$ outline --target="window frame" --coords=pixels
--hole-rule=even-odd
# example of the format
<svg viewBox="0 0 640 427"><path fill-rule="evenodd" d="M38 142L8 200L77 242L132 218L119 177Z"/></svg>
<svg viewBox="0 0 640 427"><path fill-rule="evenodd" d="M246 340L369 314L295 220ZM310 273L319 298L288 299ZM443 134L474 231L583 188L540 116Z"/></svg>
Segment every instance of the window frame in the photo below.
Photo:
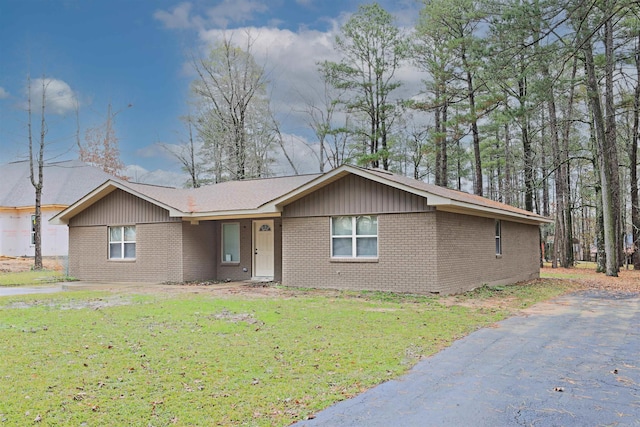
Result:
<svg viewBox="0 0 640 427"><path fill-rule="evenodd" d="M497 219L496 218L494 227L496 256L498 257L502 256L503 252L502 241L502 225L501 220Z"/></svg>
<svg viewBox="0 0 640 427"><path fill-rule="evenodd" d="M31 225L30 240L30 244L31 246L35 246L36 222L36 216L37 215L33 214L30 216L31 220Z"/></svg>
<svg viewBox="0 0 640 427"><path fill-rule="evenodd" d="M339 260L377 260L379 256L379 230L378 215L337 215L330 217L330 254L332 259ZM357 234L357 223L358 219L363 217L369 217L376 220L376 234ZM358 255L357 250L357 243L359 238L361 239L365 238L368 239L375 238L375 255ZM334 227L334 219L338 218L350 218L351 222L351 234L335 234ZM336 239L351 240L351 255L334 255L334 240Z"/></svg>
<svg viewBox="0 0 640 427"><path fill-rule="evenodd" d="M108 261L135 261L137 258L137 231L135 225L119 225L115 226L107 226L108 242ZM121 229L121 240L115 241L111 241L111 230L117 228ZM135 256L131 257L125 257L125 248L127 244L133 244ZM126 240L125 228L133 228L136 240ZM112 256L112 244L120 244L120 249L121 257L116 257Z"/></svg>
<svg viewBox="0 0 640 427"><path fill-rule="evenodd" d="M220 259L222 264L239 264L241 261L241 231L240 222L221 222L221 236L220 240L221 244L221 248ZM232 257L231 261L226 261L225 258L226 253L225 248L226 237L225 236L225 226L233 226L233 225L237 226L237 260L233 259L233 253L231 253Z"/></svg>

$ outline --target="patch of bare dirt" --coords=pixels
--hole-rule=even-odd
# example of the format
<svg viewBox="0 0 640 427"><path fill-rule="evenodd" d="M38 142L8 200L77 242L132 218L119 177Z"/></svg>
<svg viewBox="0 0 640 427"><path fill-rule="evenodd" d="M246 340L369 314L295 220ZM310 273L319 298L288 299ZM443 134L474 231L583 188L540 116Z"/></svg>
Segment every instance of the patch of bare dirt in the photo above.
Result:
<svg viewBox="0 0 640 427"><path fill-rule="evenodd" d="M593 289L619 293L633 293L640 294L640 270L631 270L621 269L617 277L610 277L600 273L596 273L593 269L579 268L544 268L541 273L547 273L555 278L543 278L517 284L511 286L530 286L540 282L557 281L561 282L566 288L567 293L583 290ZM478 298L456 295L440 298L441 303L445 305L459 305L472 308L503 309L511 307L516 298L508 295L502 295L498 297Z"/></svg>
<svg viewBox="0 0 640 427"><path fill-rule="evenodd" d="M0 272L18 272L29 271L33 268L34 264L33 258L21 257L14 257L0 256ZM43 267L48 270L58 271L62 271L64 268L63 264L60 259L54 257L52 258L43 258Z"/></svg>
<svg viewBox="0 0 640 427"><path fill-rule="evenodd" d="M620 270L618 277L613 277L607 276L602 273L596 273L594 270L577 268L573 269L558 268L554 269L543 269L562 277L570 277L566 279L562 279L588 289L595 289L628 293L640 293L640 270L628 270L624 268Z"/></svg>

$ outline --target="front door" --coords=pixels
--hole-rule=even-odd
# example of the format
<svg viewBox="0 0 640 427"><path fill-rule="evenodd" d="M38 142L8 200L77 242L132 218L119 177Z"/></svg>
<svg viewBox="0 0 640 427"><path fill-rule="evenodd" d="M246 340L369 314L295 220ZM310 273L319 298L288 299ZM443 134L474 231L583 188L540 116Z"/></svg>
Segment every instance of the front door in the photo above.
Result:
<svg viewBox="0 0 640 427"><path fill-rule="evenodd" d="M258 278L266 278L273 279L274 273L274 220L257 220L253 222L253 242L254 246L253 265L253 277Z"/></svg>

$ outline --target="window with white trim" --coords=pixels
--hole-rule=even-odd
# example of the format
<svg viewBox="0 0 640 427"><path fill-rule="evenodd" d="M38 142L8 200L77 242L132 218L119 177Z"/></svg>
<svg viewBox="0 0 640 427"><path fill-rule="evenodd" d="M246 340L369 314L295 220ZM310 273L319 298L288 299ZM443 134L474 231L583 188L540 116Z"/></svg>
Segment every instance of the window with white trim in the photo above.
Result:
<svg viewBox="0 0 640 427"><path fill-rule="evenodd" d="M502 255L501 233L501 221L496 219L495 224L495 243L496 255Z"/></svg>
<svg viewBox="0 0 640 427"><path fill-rule="evenodd" d="M240 223L222 223L222 262L231 263L236 263L240 262Z"/></svg>
<svg viewBox="0 0 640 427"><path fill-rule="evenodd" d="M109 228L109 259L115 259L132 260L136 258L136 226L114 226Z"/></svg>
<svg viewBox="0 0 640 427"><path fill-rule="evenodd" d="M368 216L340 216L331 218L331 256L335 258L376 258L378 255L378 223L377 216L366 215Z"/></svg>
<svg viewBox="0 0 640 427"><path fill-rule="evenodd" d="M30 243L31 245L35 245L35 241L36 223L36 215L31 215L31 230Z"/></svg>

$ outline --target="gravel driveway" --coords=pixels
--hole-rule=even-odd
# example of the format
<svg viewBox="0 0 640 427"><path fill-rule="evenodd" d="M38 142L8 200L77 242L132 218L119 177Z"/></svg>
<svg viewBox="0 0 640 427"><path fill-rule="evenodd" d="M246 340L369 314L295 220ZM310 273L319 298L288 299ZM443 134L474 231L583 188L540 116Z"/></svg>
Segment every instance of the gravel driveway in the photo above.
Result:
<svg viewBox="0 0 640 427"><path fill-rule="evenodd" d="M450 347L418 364L404 377L381 385L319 413L315 419L298 423L297 426L559 426L640 425L640 295L591 290L569 295L538 305L520 315L498 323L494 328L482 329L455 343Z"/></svg>

